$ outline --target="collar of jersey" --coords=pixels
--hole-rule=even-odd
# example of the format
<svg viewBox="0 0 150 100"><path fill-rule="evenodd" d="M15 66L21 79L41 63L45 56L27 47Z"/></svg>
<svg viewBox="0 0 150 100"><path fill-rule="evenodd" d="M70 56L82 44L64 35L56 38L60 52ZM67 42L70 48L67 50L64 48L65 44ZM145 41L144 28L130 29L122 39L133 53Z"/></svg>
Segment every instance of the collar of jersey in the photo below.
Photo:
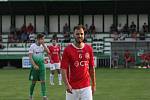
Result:
<svg viewBox="0 0 150 100"><path fill-rule="evenodd" d="M35 43L37 46L41 46L41 44L39 45L36 43Z"/></svg>
<svg viewBox="0 0 150 100"><path fill-rule="evenodd" d="M53 45L51 46L56 47L57 47L57 43L55 46Z"/></svg>
<svg viewBox="0 0 150 100"><path fill-rule="evenodd" d="M83 49L85 45L85 43L82 48L80 48L76 47L72 42L72 46L77 49Z"/></svg>

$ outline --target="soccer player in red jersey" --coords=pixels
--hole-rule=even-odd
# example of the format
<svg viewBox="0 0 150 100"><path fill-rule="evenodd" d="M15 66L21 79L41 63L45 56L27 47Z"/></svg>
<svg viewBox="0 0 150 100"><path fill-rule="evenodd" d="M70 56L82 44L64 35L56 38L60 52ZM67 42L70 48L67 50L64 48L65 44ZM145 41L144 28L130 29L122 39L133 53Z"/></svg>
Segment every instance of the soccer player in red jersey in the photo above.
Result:
<svg viewBox="0 0 150 100"><path fill-rule="evenodd" d="M124 54L125 63L125 67L128 68L130 66L128 66L130 62L133 62L133 58L131 56L131 52L128 50L126 50Z"/></svg>
<svg viewBox="0 0 150 100"><path fill-rule="evenodd" d="M143 62L143 67L146 68L150 68L150 53L145 53L141 55L141 58Z"/></svg>
<svg viewBox="0 0 150 100"><path fill-rule="evenodd" d="M92 47L83 42L84 40L84 27L81 25L79 25L74 27L74 33L73 33L75 40L75 42L67 46L64 51L63 54L61 63L62 77L66 87L66 100L91 100L93 99L92 96L96 90L96 82L94 65L93 52L93 51ZM91 88L90 84L90 80L91 80L92 86Z"/></svg>
<svg viewBox="0 0 150 100"><path fill-rule="evenodd" d="M62 85L62 81L61 83L62 77L60 72L60 68L61 54L60 48L57 44L57 40L55 39L52 40L52 45L50 46L48 46L48 48L50 52L50 54L48 55L50 59L50 71L51 69L50 78L50 84L53 85L54 85L54 74L55 70L57 70L58 76L59 85Z"/></svg>

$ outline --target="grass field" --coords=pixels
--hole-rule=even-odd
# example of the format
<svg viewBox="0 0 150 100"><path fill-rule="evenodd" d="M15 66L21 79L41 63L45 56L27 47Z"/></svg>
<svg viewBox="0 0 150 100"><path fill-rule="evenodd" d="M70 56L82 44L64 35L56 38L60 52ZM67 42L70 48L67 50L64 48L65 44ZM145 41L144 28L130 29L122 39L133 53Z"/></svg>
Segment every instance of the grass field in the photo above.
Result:
<svg viewBox="0 0 150 100"><path fill-rule="evenodd" d="M148 69L96 69L97 85L97 90L94 95L94 100L150 100L150 70ZM12 70L4 69L0 69L0 100L28 100L29 89L30 81L28 81L28 77L29 71L28 69L16 69ZM47 70L47 92L49 100L65 100L65 90L64 85L62 86L58 86L57 84L54 86L50 86L49 83L48 78L49 80L49 70ZM40 91L40 84L38 83L35 88L34 96L34 100L41 100Z"/></svg>

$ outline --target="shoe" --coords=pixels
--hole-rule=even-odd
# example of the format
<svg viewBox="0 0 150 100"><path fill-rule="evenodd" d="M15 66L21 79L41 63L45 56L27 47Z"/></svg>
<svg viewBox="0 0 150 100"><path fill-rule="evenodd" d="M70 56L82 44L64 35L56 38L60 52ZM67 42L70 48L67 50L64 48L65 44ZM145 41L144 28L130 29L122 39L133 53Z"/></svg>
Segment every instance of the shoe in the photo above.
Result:
<svg viewBox="0 0 150 100"><path fill-rule="evenodd" d="M31 96L29 96L29 100L33 100L33 97Z"/></svg>
<svg viewBox="0 0 150 100"><path fill-rule="evenodd" d="M50 82L50 85L56 85L52 82Z"/></svg>
<svg viewBox="0 0 150 100"><path fill-rule="evenodd" d="M60 83L59 81L59 85L62 85L61 81Z"/></svg>
<svg viewBox="0 0 150 100"><path fill-rule="evenodd" d="M46 96L44 96L42 100L48 100L48 97Z"/></svg>

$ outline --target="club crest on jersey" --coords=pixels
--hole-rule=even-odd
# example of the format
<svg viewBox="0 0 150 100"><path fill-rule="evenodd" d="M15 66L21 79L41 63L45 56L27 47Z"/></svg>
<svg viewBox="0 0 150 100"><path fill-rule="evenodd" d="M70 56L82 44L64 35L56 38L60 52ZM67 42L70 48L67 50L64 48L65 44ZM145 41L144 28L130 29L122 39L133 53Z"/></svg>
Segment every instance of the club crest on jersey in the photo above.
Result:
<svg viewBox="0 0 150 100"><path fill-rule="evenodd" d="M90 59L90 57L89 53L85 53L85 57L86 59Z"/></svg>

